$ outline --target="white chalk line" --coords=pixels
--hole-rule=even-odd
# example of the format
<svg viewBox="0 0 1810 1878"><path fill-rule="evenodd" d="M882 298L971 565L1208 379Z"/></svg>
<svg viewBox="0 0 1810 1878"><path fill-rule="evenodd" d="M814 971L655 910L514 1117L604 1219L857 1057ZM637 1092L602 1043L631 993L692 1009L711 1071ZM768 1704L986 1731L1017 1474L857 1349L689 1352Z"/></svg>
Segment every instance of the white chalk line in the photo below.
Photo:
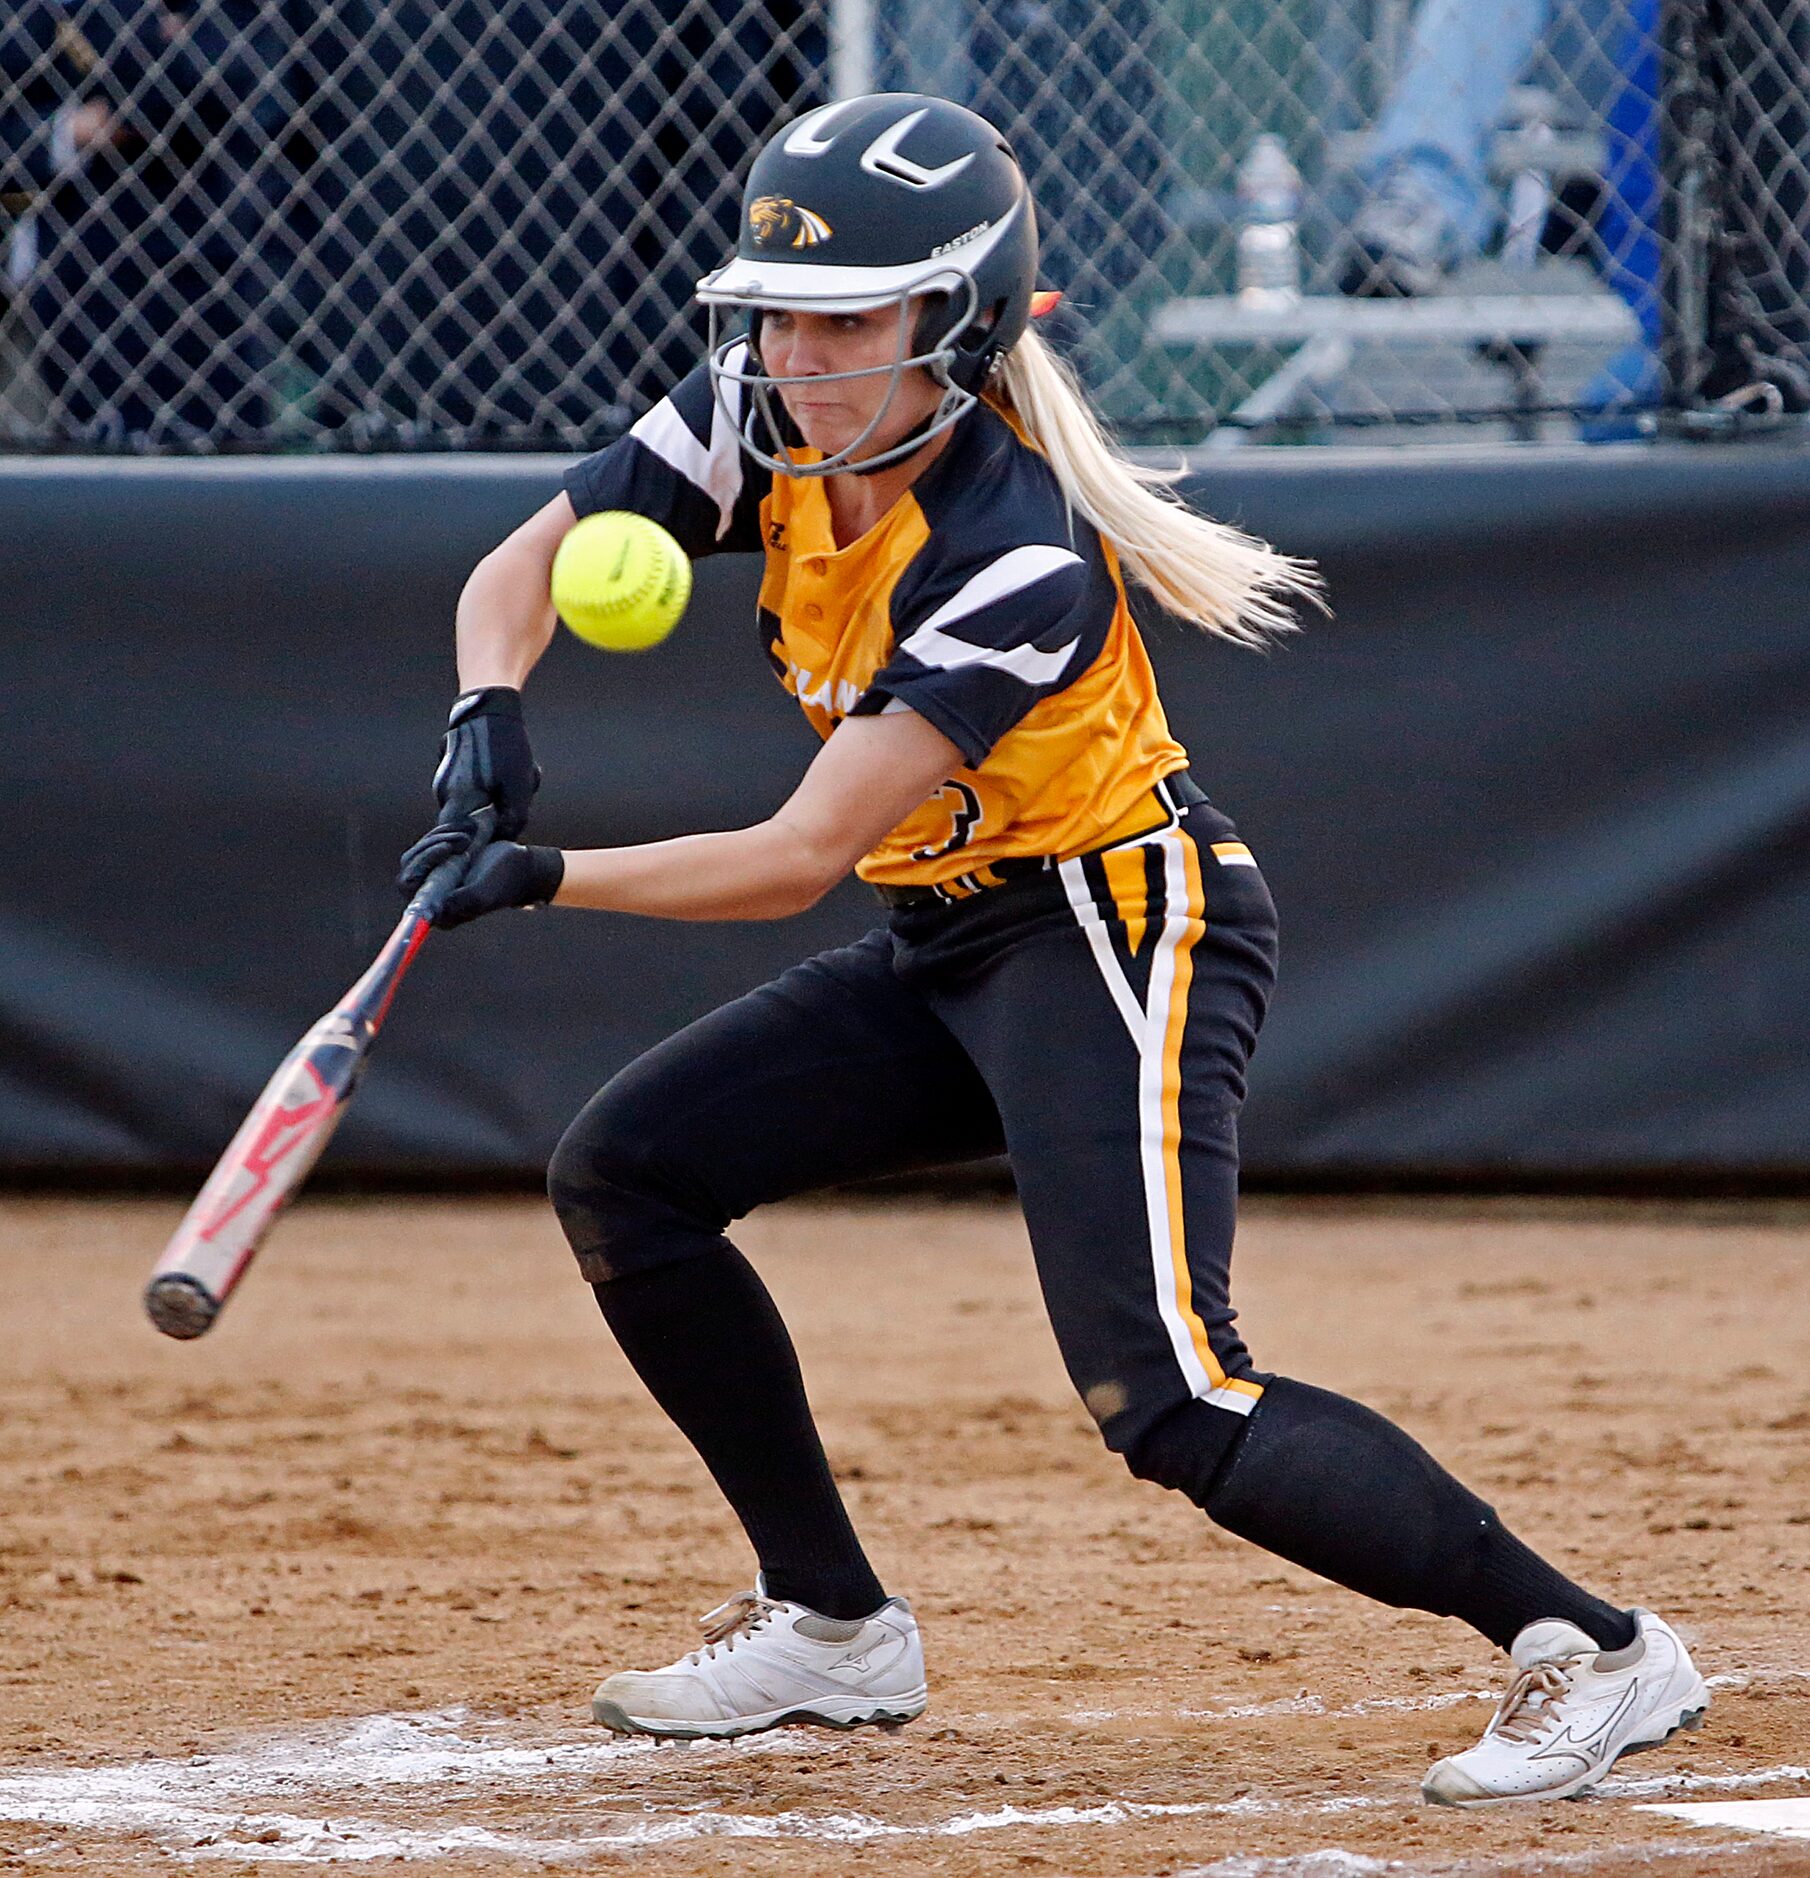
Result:
<svg viewBox="0 0 1810 1878"><path fill-rule="evenodd" d="M460 1850L491 1850L526 1859L558 1860L609 1850L637 1849L705 1838L792 1840L853 1844L879 1840L957 1838L1009 1828L1067 1828L1120 1825L1138 1820L1218 1814L1333 1812L1399 1804L1394 1801L1357 1799L1296 1805L1286 1802L1160 1803L1113 1800L1090 1805L1023 1808L1008 1804L922 1824L897 1824L863 1813L806 1813L791 1811L770 1815L743 1815L707 1811L648 1819L627 1818L611 1829L562 1839L508 1837L480 1828L460 1828L447 1832L416 1832L355 1821L330 1822L294 1821L297 1832L270 1843L242 1838L189 1848L186 1857L220 1857L281 1862L433 1856ZM265 1816L253 1822L262 1832L285 1831L282 1816Z"/></svg>
<svg viewBox="0 0 1810 1878"><path fill-rule="evenodd" d="M1329 1709L1318 1697L1306 1694L1269 1703L1234 1706L1223 1710L1181 1709L1176 1712L1187 1718L1219 1721L1274 1714L1301 1714L1333 1719L1389 1712L1431 1712L1472 1702L1494 1703L1500 1700L1500 1692L1492 1688L1439 1693L1428 1697L1370 1697Z"/></svg>
<svg viewBox="0 0 1810 1878"><path fill-rule="evenodd" d="M340 1726L285 1732L228 1752L195 1754L183 1759L148 1757L138 1762L0 1776L0 1818L9 1806L59 1792L76 1779L97 1804L178 1797L192 1803L228 1801L250 1794L282 1795L296 1789L341 1793L453 1783L520 1783L544 1791L549 1775L575 1776L602 1766L675 1751L686 1756L817 1751L830 1743L803 1729L781 1731L734 1743L667 1744L605 1735L596 1740L527 1746L497 1730L488 1740L459 1733L464 1726L495 1730L497 1725L473 1721L463 1708L367 1717Z"/></svg>
<svg viewBox="0 0 1810 1878"><path fill-rule="evenodd" d="M604 1813L598 1830L571 1837L528 1837L473 1824L427 1830L351 1814L340 1816L330 1797L348 1799L363 1812L373 1801L422 1795L443 1808L449 1798L518 1793L544 1802L581 1791L587 1807L598 1804L593 1777L614 1764L653 1774L650 1757L723 1758L753 1753L811 1754L835 1749L834 1740L805 1729L783 1729L735 1743L670 1744L620 1739L527 1746L494 1725L457 1710L373 1716L343 1726L272 1737L238 1750L91 1768L61 1768L0 1775L0 1819L85 1831L149 1834L179 1856L286 1862L362 1861L485 1851L523 1858L553 1859L709 1837L857 1842L885 1838L953 1838L1006 1828L1106 1826L1159 1817L1329 1816L1414 1805L1412 1794L1268 1798L1252 1795L1217 1802L1159 1803L1111 1799L1089 1805L1030 1808L1004 1805L917 1824L897 1824L863 1812L746 1814L699 1810L653 1817L653 1807ZM1611 1778L1598 1791L1605 1797L1672 1796L1701 1791L1737 1791L1785 1781L1810 1782L1810 1768L1793 1765L1736 1774L1664 1774L1641 1779ZM1476 1700L1468 1691L1445 1701Z"/></svg>
<svg viewBox="0 0 1810 1878"><path fill-rule="evenodd" d="M1674 1846L1652 1843L1593 1847L1562 1855L1543 1850L1536 1859L1517 1854L1480 1862L1473 1859L1423 1861L1375 1858L1333 1846L1295 1855L1236 1855L1178 1873L1176 1878L1372 1878L1392 1873L1408 1878L1523 1868L1535 1862L1540 1870L1587 1867L1626 1859L1644 1864L1657 1859L1718 1854L1737 1855L1754 1851L1754 1834L1810 1839L1810 1801L1810 1797L1676 1804L1639 1803L1632 1810L1672 1817L1696 1826L1733 1828L1749 1836L1742 1839ZM1611 1779L1595 1789L1598 1796L1624 1798L1641 1791L1732 1789L1788 1781L1810 1780L1810 1768L1788 1765L1739 1775L1673 1775L1640 1780Z"/></svg>
<svg viewBox="0 0 1810 1878"><path fill-rule="evenodd" d="M1783 1765L1744 1773L1715 1774L1673 1773L1641 1777L1611 1775L1594 1790L1599 1794L1614 1798L1628 1798L1648 1794L1699 1791L1732 1791L1787 1782L1810 1782L1810 1767L1799 1765Z"/></svg>
<svg viewBox="0 0 1810 1878"><path fill-rule="evenodd" d="M1750 1687L1780 1682L1810 1680L1810 1669L1793 1666L1768 1666L1713 1675L1705 1679L1708 1687L1714 1690L1742 1690Z"/></svg>
<svg viewBox="0 0 1810 1878"><path fill-rule="evenodd" d="M1176 1878L1370 1878L1374 1874L1410 1871L1412 1866L1331 1847L1289 1856L1235 1855L1204 1866L1186 1868Z"/></svg>
<svg viewBox="0 0 1810 1878"><path fill-rule="evenodd" d="M1066 1718L1081 1725L1114 1719L1149 1719L1162 1717L1215 1722L1279 1716L1300 1715L1326 1719L1346 1718L1386 1711L1418 1712L1438 1710L1474 1701L1493 1703L1501 1698L1495 1689L1444 1693L1424 1698L1377 1697L1329 1708L1321 1698L1305 1691L1297 1696L1220 1708L1172 1707L1079 1708L1069 1711Z"/></svg>
<svg viewBox="0 0 1810 1878"><path fill-rule="evenodd" d="M458 1708L410 1715L378 1715L343 1726L274 1736L237 1750L90 1768L66 1768L0 1775L0 1818L98 1832L146 1832L198 1852L214 1841L221 1856L366 1858L430 1850L512 1849L516 1843L474 1826L425 1835L357 1819L332 1820L310 1803L311 1818L258 1806L273 1800L283 1807L328 1796L376 1797L415 1790L561 1792L604 1767L674 1751L652 1740L604 1739L529 1747L499 1734L477 1739L459 1731L469 1716ZM809 1754L829 1744L804 1730L787 1730L735 1744L701 1743L676 1748L686 1758L780 1751Z"/></svg>
<svg viewBox="0 0 1810 1878"><path fill-rule="evenodd" d="M1009 1828L1109 1826L1146 1818L1193 1816L1257 1817L1276 1813L1332 1815L1407 1802L1360 1795L1297 1801L1245 1796L1221 1802L1163 1803L1120 1800L1039 1808L1000 1805L917 1824L899 1824L863 1812L747 1814L695 1810L652 1817L653 1807L604 1813L596 1830L558 1839L512 1834L476 1824L422 1829L363 1816L372 1801L421 1795L443 1809L450 1798L517 1793L544 1802L579 1792L586 1807L597 1805L593 1776L613 1764L636 1763L639 1775L655 1772L647 1757L824 1751L835 1744L810 1730L780 1730L739 1743L668 1744L615 1740L530 1747L503 1736L482 1738L487 1724L450 1711L364 1718L342 1729L305 1731L226 1752L87 1768L61 1768L0 1775L0 1819L79 1831L148 1834L179 1857L297 1863L431 1857L485 1851L526 1859L553 1859L702 1838L794 1839L852 1843L881 1838L953 1838ZM340 1813L334 1796L359 1808Z"/></svg>

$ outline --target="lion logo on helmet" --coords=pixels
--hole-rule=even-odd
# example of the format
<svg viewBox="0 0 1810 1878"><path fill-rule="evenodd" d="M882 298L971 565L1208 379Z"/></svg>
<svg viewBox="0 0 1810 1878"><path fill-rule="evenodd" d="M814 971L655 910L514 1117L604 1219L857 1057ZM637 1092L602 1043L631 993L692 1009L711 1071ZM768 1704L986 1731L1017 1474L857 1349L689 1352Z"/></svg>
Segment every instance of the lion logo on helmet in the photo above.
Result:
<svg viewBox="0 0 1810 1878"><path fill-rule="evenodd" d="M796 248L816 246L830 238L833 231L823 217L789 199L775 196L763 196L754 200L748 207L748 219L755 243L762 247L784 244Z"/></svg>

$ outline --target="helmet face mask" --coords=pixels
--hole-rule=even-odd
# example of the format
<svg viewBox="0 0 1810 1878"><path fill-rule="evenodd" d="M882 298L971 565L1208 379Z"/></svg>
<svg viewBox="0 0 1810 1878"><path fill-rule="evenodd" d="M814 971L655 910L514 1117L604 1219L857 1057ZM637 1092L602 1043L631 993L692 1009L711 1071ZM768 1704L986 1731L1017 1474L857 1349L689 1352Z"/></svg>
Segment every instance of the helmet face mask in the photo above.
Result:
<svg viewBox="0 0 1810 1878"><path fill-rule="evenodd" d="M734 256L698 284L697 297L711 310L710 368L717 401L749 456L779 474L813 477L874 470L904 460L971 410L998 360L1025 330L1034 283L1037 247L1035 216L1022 175L1004 139L984 119L948 101L914 94L877 94L821 106L774 135L756 156L746 187L741 237ZM805 379L775 379L760 354L760 316L771 309L826 314L895 309L897 324L890 362L809 376L817 383L886 377L886 394L859 436L816 463L803 462L787 437L799 434L774 396ZM906 372L924 370L941 394L927 419L863 459L896 404Z"/></svg>
<svg viewBox="0 0 1810 1878"><path fill-rule="evenodd" d="M977 394L955 381L951 370L959 365L958 341L977 318L974 280L950 272L933 287L901 290L878 304L870 293L815 298L809 302L766 300L713 300L710 304L709 368L716 399L746 455L775 472L802 479L847 472L868 473L900 462L958 421L978 401ZM887 304L896 311L893 357L889 362L845 370L787 376L771 374L760 354L760 315L773 309L826 315L874 310ZM817 461L801 461L787 434L797 429L783 409L783 393L788 387L886 379L885 394L873 415L851 441ZM942 393L933 412L899 439L868 456L861 455L892 411L906 373L923 369ZM961 304L953 317L936 307L913 310L913 302L927 291ZM744 390L745 400L732 400L732 388ZM732 354L745 346L742 361L732 363ZM762 447L762 434L773 448Z"/></svg>

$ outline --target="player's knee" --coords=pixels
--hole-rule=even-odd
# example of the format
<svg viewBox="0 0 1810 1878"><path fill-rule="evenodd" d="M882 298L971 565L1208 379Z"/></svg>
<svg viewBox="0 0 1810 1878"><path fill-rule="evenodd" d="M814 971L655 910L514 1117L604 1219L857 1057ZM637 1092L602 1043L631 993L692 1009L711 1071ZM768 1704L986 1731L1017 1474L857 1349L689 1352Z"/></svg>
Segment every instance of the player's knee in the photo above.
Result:
<svg viewBox="0 0 1810 1878"><path fill-rule="evenodd" d="M1192 1398L1115 1439L1112 1428L1102 1426L1110 1447L1119 1452L1133 1476L1178 1492L1204 1508L1214 1478L1244 1428L1244 1417Z"/></svg>
<svg viewBox="0 0 1810 1878"><path fill-rule="evenodd" d="M622 1273L692 1255L697 1240L713 1241L723 1224L695 1182L689 1181L633 1106L616 1093L614 1083L595 1096L565 1132L549 1161L547 1186L553 1207L586 1281L598 1284Z"/></svg>

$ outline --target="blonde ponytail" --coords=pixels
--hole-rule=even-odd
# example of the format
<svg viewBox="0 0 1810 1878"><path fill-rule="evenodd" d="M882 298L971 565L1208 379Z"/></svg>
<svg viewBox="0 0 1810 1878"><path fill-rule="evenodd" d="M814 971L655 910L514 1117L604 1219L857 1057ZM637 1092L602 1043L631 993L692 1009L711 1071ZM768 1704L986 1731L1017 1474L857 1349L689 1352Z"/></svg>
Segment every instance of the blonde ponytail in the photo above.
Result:
<svg viewBox="0 0 1810 1878"><path fill-rule="evenodd" d="M1067 501L1112 544L1125 571L1172 613L1230 641L1260 648L1274 635L1297 630L1290 602L1323 606L1320 579L1310 563L1283 554L1263 541L1192 511L1169 488L1184 472L1138 465L1125 458L1110 440L1073 373L1031 329L1004 356L1001 368L988 387L987 398L1018 422L1030 442L1047 458Z"/></svg>

